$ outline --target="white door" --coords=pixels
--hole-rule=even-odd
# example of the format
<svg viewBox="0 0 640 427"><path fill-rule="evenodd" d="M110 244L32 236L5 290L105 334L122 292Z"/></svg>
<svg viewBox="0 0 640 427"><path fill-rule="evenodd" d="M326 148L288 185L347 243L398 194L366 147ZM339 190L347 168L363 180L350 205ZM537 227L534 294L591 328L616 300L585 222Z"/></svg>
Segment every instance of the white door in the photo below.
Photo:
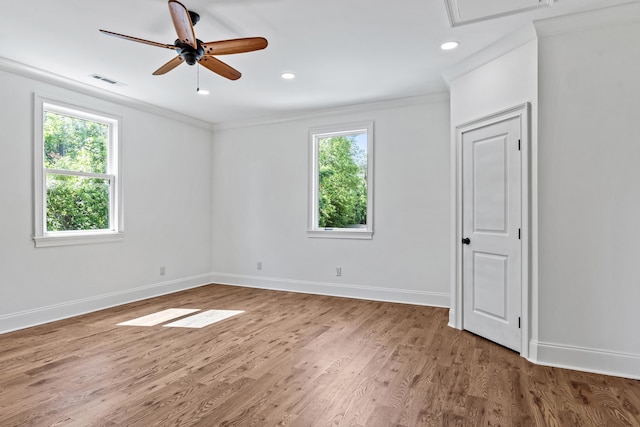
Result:
<svg viewBox="0 0 640 427"><path fill-rule="evenodd" d="M521 216L521 157L520 152L521 126L519 117L514 117L462 133L462 219L463 245L462 256L463 328L519 352L521 345L520 318L521 314L521 242L520 238Z"/></svg>

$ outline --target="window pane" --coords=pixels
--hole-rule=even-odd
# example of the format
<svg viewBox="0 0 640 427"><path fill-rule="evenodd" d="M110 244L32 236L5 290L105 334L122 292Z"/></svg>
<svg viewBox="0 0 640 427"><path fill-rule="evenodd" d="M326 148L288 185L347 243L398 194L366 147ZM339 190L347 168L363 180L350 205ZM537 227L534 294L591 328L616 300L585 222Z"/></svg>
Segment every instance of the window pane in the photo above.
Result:
<svg viewBox="0 0 640 427"><path fill-rule="evenodd" d="M43 127L44 141L44 168L96 173L107 173L107 165L108 125L52 112L45 110Z"/></svg>
<svg viewBox="0 0 640 427"><path fill-rule="evenodd" d="M47 202L46 215L46 225L47 231L98 230L109 229L109 190L110 180L106 179L52 174L47 174L46 179Z"/></svg>
<svg viewBox="0 0 640 427"><path fill-rule="evenodd" d="M318 227L331 228L366 228L367 214L367 133L358 133L354 134L334 137L318 137Z"/></svg>

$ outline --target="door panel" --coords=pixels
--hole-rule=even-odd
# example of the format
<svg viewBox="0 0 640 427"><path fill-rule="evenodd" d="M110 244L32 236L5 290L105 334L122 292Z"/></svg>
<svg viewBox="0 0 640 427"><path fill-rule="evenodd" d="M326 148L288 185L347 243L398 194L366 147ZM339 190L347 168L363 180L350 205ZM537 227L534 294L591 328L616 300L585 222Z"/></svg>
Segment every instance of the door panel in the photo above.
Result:
<svg viewBox="0 0 640 427"><path fill-rule="evenodd" d="M476 142L473 149L474 196L473 200L474 232L496 232L505 233L507 229L507 211L506 207L507 197L505 189L507 188L506 163L507 157L506 152L506 134L482 141Z"/></svg>
<svg viewBox="0 0 640 427"><path fill-rule="evenodd" d="M463 328L513 349L519 352L521 345L519 319L521 312L521 251L519 233L521 218L521 158L518 146L521 130L520 117L516 117L468 131L462 134L463 176L463 236L470 239L470 243L463 246Z"/></svg>
<svg viewBox="0 0 640 427"><path fill-rule="evenodd" d="M508 275L507 271L508 257L499 255L474 252L473 301L473 312L486 315L502 321L506 320L508 287Z"/></svg>

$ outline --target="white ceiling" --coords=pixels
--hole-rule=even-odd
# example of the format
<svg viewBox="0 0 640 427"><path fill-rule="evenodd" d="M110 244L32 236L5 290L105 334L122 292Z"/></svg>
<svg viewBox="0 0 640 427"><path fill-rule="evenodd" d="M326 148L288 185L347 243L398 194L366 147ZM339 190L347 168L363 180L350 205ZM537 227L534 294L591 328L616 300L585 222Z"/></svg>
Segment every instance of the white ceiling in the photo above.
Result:
<svg viewBox="0 0 640 427"><path fill-rule="evenodd" d="M186 7L201 14L201 21L195 26L196 36L204 42L230 38L264 36L270 45L261 51L218 57L243 73L242 79L231 81L200 68L200 86L212 92L209 96L196 95L197 68L183 64L164 76L152 76L152 72L175 55L169 50L106 36L97 31L104 29L171 45L176 38L166 0L120 0L98 1L76 0L1 0L0 29L0 57L45 70L64 77L212 123L294 114L303 111L442 92L448 90L441 73L458 62L536 19L629 2L625 0L556 0L552 6L451 28L444 0L182 0ZM112 86L89 77L96 73L121 82L127 86ZM440 43L457 39L462 45L455 51L440 51ZM504 0L482 0L493 13ZM279 75L287 70L296 73L296 80L284 81Z"/></svg>

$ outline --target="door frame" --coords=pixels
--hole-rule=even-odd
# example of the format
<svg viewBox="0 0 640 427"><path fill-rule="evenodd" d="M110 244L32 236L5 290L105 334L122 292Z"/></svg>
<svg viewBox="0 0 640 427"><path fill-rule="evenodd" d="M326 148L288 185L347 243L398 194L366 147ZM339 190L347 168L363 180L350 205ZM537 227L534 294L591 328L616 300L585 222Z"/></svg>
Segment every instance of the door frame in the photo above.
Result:
<svg viewBox="0 0 640 427"><path fill-rule="evenodd" d="M521 356L529 359L530 313L529 307L531 286L530 273L530 213L531 177L530 173L531 147L531 104L527 102L505 110L459 125L455 126L455 137L451 152L452 174L452 213L453 217L452 238L451 304L449 316L449 326L459 329L463 329L463 260L461 239L463 226L462 179L462 143L463 135L467 132L513 118L519 118L521 126L521 248L521 260L522 264L521 275Z"/></svg>

